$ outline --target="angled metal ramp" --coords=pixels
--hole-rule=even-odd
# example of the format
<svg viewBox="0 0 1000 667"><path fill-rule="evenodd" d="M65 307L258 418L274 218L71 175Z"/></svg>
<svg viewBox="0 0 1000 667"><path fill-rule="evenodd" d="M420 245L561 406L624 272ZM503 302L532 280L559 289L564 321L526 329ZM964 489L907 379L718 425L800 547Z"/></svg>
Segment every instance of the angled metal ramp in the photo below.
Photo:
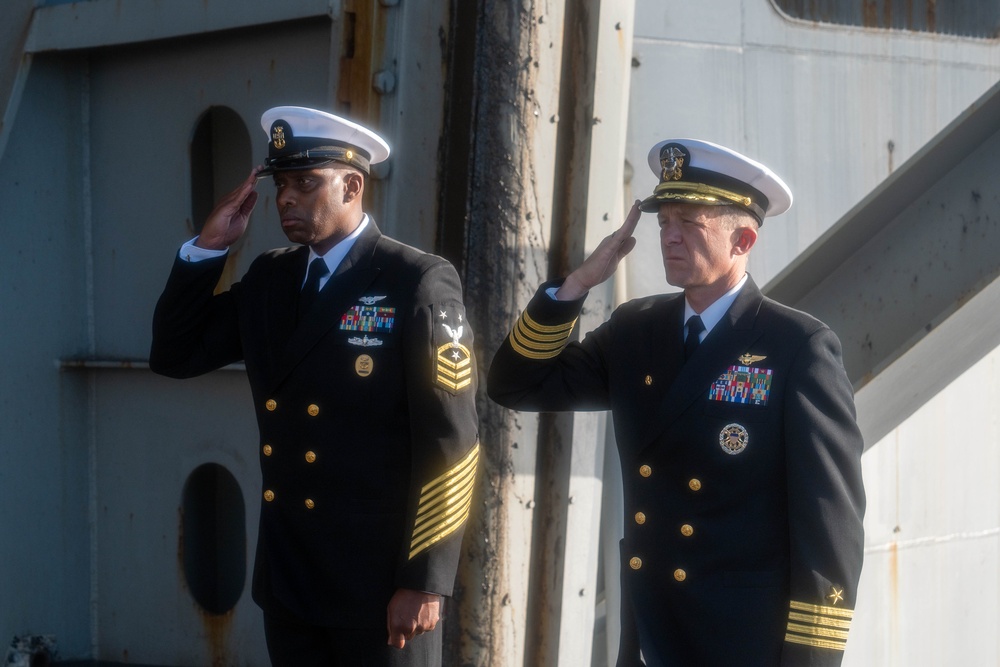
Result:
<svg viewBox="0 0 1000 667"><path fill-rule="evenodd" d="M839 336L844 346L844 363L856 391L859 420L867 447L871 447L929 399L1000 344L1000 194L1000 87L998 83L896 171L763 288L767 296L812 314L827 323ZM830 177L830 187L836 187L836 173Z"/></svg>

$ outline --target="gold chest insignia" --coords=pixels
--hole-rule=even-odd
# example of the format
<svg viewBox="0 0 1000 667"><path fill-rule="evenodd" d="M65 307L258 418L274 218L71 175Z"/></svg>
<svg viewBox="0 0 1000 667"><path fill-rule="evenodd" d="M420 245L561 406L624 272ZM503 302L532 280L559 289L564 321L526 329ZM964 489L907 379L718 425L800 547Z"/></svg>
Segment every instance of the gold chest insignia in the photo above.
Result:
<svg viewBox="0 0 1000 667"><path fill-rule="evenodd" d="M366 377L372 374L374 364L372 357L366 354L363 354L358 356L355 362L355 371L359 377Z"/></svg>
<svg viewBox="0 0 1000 667"><path fill-rule="evenodd" d="M741 365L748 366L754 363L765 360L767 358L766 355L753 355L748 353L744 353L744 354L737 358Z"/></svg>

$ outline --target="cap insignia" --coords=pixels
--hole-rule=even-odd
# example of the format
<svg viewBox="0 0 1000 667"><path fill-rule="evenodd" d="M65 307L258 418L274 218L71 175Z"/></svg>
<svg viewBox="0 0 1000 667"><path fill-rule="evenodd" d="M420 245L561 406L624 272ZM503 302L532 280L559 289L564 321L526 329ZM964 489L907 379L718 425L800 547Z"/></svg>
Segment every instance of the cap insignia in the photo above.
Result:
<svg viewBox="0 0 1000 667"><path fill-rule="evenodd" d="M728 425L723 428L719 436L719 443L723 450L728 454L735 455L740 453L746 449L749 439L749 435L747 429L741 425L734 423Z"/></svg>
<svg viewBox="0 0 1000 667"><path fill-rule="evenodd" d="M344 156L346 160L352 160L354 157L354 152L349 149L345 152Z"/></svg>
<svg viewBox="0 0 1000 667"><path fill-rule="evenodd" d="M683 170L686 160L686 155L677 145L668 145L663 148L660 153L661 175L661 181L680 180L683 178Z"/></svg>
<svg viewBox="0 0 1000 667"><path fill-rule="evenodd" d="M272 139L274 147L279 150L284 148L286 146L286 142L283 127L279 125L273 128Z"/></svg>

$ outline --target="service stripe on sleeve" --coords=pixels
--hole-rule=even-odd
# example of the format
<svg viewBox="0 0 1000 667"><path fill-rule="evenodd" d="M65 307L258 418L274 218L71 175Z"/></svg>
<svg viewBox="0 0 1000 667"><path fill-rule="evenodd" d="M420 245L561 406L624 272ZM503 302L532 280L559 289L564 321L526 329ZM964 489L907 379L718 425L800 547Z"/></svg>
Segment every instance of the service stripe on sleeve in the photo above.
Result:
<svg viewBox="0 0 1000 667"><path fill-rule="evenodd" d="M427 484L422 489L412 536L409 557L411 559L453 533L463 525L469 514L476 476L480 447L478 441L465 457L444 473Z"/></svg>

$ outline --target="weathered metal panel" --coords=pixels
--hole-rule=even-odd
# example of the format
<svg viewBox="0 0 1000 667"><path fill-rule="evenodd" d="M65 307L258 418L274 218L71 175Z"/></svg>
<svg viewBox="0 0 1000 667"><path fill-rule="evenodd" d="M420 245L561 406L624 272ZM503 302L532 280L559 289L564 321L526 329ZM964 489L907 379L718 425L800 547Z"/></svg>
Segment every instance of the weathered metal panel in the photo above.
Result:
<svg viewBox="0 0 1000 667"><path fill-rule="evenodd" d="M992 249L1000 240L1000 197L995 186L1000 152L1000 88L999 84L913 157L766 288L780 300L804 308L829 323L842 338L846 368L858 391L859 417L869 446L886 434L914 410L1000 342L1000 331L994 327L995 298L988 287L1000 276L1000 259ZM970 332L983 334L974 345ZM955 336L965 339L965 345L955 346ZM964 312L975 298L977 307Z"/></svg>
<svg viewBox="0 0 1000 667"><path fill-rule="evenodd" d="M990 479L997 477L995 412L997 336L1000 325L1000 283L983 284L997 262L979 248L936 244L931 233L919 254L869 262L879 274L920 275L922 296L931 293L932 309L900 287L890 287L849 268L836 273L839 253L826 231L1000 78L1000 45L997 41L809 23L785 18L770 3L742 2L732 15L741 28L719 22L713 34L706 4L638 0L628 159L634 170L632 193L641 197L656 184L645 165L645 153L656 138L697 136L724 143L761 159L788 180L797 199L790 212L765 224L749 267L759 284L767 283L793 259L810 270L783 283L794 291L821 286L826 295L805 306L826 319L823 309L841 301L859 323L878 317L877 297L898 300L902 320L929 316L934 328L900 363L908 373L880 373L858 397L863 422L875 414L887 417L879 428L894 429L901 414L894 403L902 399L912 410L947 386L938 398L945 406L918 413L865 453L865 474L869 497L867 560L845 665L995 664L997 611L998 501ZM987 140L963 171L938 163L936 177L910 189L911 217L871 209L874 219L900 217L900 240L907 243L906 224L942 227L941 233L955 232L961 215L977 235L1000 219L987 198L994 195L996 145ZM629 294L639 295L663 290L662 268L653 226L643 220L629 268ZM952 273L986 272L977 295L943 323L933 315L950 280L941 274L946 255ZM968 383L961 372L988 353ZM844 283L845 276L868 296L858 300ZM798 261L795 256L822 237L824 242ZM849 241L869 242L869 233L859 229ZM865 393L882 384L867 408ZM934 215L937 205L947 207L946 215ZM960 660L947 654L948 647L961 653ZM886 432L864 426L869 435Z"/></svg>
<svg viewBox="0 0 1000 667"><path fill-rule="evenodd" d="M278 3L261 0L244 0L236 4L228 0L172 0L168 3L157 0L86 0L67 4L42 6L36 9L25 51L35 53L56 50L85 49L118 45L262 25L313 17L339 15L342 0L284 0Z"/></svg>
<svg viewBox="0 0 1000 667"><path fill-rule="evenodd" d="M1000 491L995 479L1000 475L1000 428L996 407L1000 401L1000 349L991 351L867 453L863 461L868 494L865 567L860 584L859 603L845 657L844 666L975 665L1000 665L1000 648L995 630L1000 624Z"/></svg>
<svg viewBox="0 0 1000 667"><path fill-rule="evenodd" d="M88 435L85 428L75 428L88 418L88 387L85 378L59 373L56 359L84 352L88 345L85 272L84 228L76 223L81 204L79 116L80 100L79 68L68 66L37 67L24 89L22 112L11 125L8 149L0 157L0 221L5 247L0 265L0 376L4 379L0 394L0 447L5 461L0 468L0 632L4 648L14 635L56 633L67 656L86 656L90 649L90 520L88 514Z"/></svg>
<svg viewBox="0 0 1000 667"><path fill-rule="evenodd" d="M258 122L262 110L280 103L324 106L329 80L331 23L324 17L315 22L290 24L186 40L182 46L160 43L103 50L90 56L90 121L94 283L95 352L98 357L146 358L152 309L178 246L193 235L188 147L201 114L212 105L228 106L244 120L256 161L266 155L266 137ZM256 459L256 428L243 373L222 372L182 383L153 377L146 371L97 370L95 396L96 487L96 658L154 664L267 665L262 639L260 612L250 600L249 582L232 613L211 616L200 609L185 587L179 559L181 494L188 475L204 462L222 463L236 478L246 498L248 545L256 543L259 478ZM275 222L273 186L266 179L258 185L261 196L246 235L235 252L234 275L241 275L258 252L288 243ZM136 614L136 591L141 591L144 613ZM159 629L155 634L145 631L151 622ZM252 546L247 554L249 573L253 557Z"/></svg>
<svg viewBox="0 0 1000 667"><path fill-rule="evenodd" d="M943 3L936 0L856 0L849 2L842 0L772 0L776 6L791 17L811 21L876 28L931 32L985 38L996 38L1000 27L1000 5L994 2L979 0L949 0Z"/></svg>

